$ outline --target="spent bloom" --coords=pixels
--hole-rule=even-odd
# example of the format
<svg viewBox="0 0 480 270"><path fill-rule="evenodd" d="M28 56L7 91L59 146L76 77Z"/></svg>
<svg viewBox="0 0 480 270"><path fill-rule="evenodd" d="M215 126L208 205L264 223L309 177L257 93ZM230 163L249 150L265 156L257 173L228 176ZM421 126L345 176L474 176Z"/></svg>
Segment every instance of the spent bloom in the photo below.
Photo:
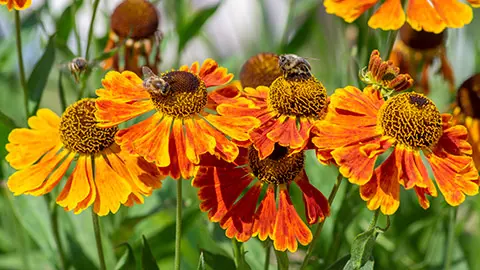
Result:
<svg viewBox="0 0 480 270"><path fill-rule="evenodd" d="M143 203L145 196L149 196L155 188L159 188L163 177L154 165L139 157L132 156L122 150L114 141L114 137L118 130L116 126L105 128L98 127L95 118L95 101L91 99L83 99L69 106L60 118L49 109L40 109L35 116L30 117L28 121L30 128L19 128L12 131L9 136L9 142L6 146L8 153L6 160L18 171L10 176L7 184L9 189L16 195L25 194L40 196L50 192L57 186L70 167L75 168L55 201L66 210L79 213L93 204L93 211L99 215L104 215L117 212L121 203L130 207L134 203Z"/></svg>

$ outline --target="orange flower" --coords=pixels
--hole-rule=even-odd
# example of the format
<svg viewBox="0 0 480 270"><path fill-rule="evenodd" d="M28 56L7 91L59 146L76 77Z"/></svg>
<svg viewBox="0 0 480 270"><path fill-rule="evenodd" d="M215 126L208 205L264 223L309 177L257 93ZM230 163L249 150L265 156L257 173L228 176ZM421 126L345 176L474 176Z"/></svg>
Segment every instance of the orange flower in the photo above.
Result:
<svg viewBox="0 0 480 270"><path fill-rule="evenodd" d="M240 72L240 80L243 88L248 87L255 88L259 86L270 86L273 81L283 74L278 64L279 58L276 54L270 53L260 53L251 57L244 63Z"/></svg>
<svg viewBox="0 0 480 270"><path fill-rule="evenodd" d="M226 95L228 91L239 93L235 86L231 86L218 89L208 94L207 88L224 84L230 81L234 77L225 68L221 67L212 59L206 59L200 68L198 61L194 63L190 68L183 66L178 70L169 71L158 76L151 74L149 78L143 81L134 73L127 71L121 73L110 71L102 82L105 89L97 89L97 119L101 122L100 126L105 127L114 126L151 111L155 112L145 120L118 132L116 140L124 150L132 154L144 157L147 161L156 163L160 170L176 179L182 177L186 180L195 174L195 165L199 163L200 156L206 153L216 155L229 162L234 161L239 151L237 145L226 137L242 142L249 140L248 131L259 124L258 120L250 116L225 117L216 112L217 107L216 98Z"/></svg>
<svg viewBox="0 0 480 270"><path fill-rule="evenodd" d="M473 150L472 156L477 169L480 169L480 99L479 95L480 91L480 73L477 73L469 78L459 87L457 95L457 105L454 110L454 118L456 123L462 124L468 129L468 141L471 143Z"/></svg>
<svg viewBox="0 0 480 270"><path fill-rule="evenodd" d="M368 25L372 28L380 28L383 30L394 30L398 29L407 22L417 31L423 30L429 32L439 33L447 27L454 28L460 28L472 21L473 15L472 8L468 5L456 0L411 0L407 1L406 11L402 8L401 0L385 0L380 6L369 20ZM351 23L370 8L377 4L378 0L325 0L324 4L327 13L334 14L343 18L346 22ZM467 0L474 7L479 7L480 5L478 0Z"/></svg>
<svg viewBox="0 0 480 270"><path fill-rule="evenodd" d="M309 63L303 58L293 55L283 55L278 58L283 74L271 83L270 87L259 86L255 89L247 87L238 95L224 99L222 103L217 109L220 113L231 117L254 116L262 122L260 126L250 131L250 135L253 145L258 151L261 159L267 158L273 151L276 143L289 148L294 152L302 151L308 144L310 137L310 131L315 121L322 118L326 111L328 101L326 91L322 84L311 74Z"/></svg>
<svg viewBox="0 0 480 270"><path fill-rule="evenodd" d="M124 44L125 48L123 52L123 66L121 65L120 56L118 52L112 57L103 62L103 67L106 69L112 68L117 71L129 70L141 76L141 63L149 67L156 73L159 64L161 60L159 39L158 32L159 16L156 7L148 1L142 0L126 0L118 5L111 16L111 28L108 41L104 50L107 52L113 49L118 48ZM151 57L154 53L155 55L152 62Z"/></svg>
<svg viewBox="0 0 480 270"><path fill-rule="evenodd" d="M399 206L399 188L400 184L407 189L414 189L421 205L425 209L429 207L429 202L425 195L437 196L437 191L428 174L420 154L423 153L431 167L438 187L448 203L454 207L465 201L465 195L474 195L478 193L478 174L471 157L472 149L467 140L467 130L462 126L451 124L451 115L445 114L441 115L433 102L424 95L412 92L399 94L385 101L379 91L369 86L362 91L351 86L336 90L332 97L325 120L318 122L314 133L318 136L312 139L317 148L317 158L325 163L334 161L339 167L340 172L352 183L360 185L360 195L367 203L367 207L372 210L380 208L384 214L389 215L395 213ZM374 169L377 157L392 147L392 152L381 165Z"/></svg>
<svg viewBox="0 0 480 270"><path fill-rule="evenodd" d="M0 0L0 5L7 5L8 10L11 11L13 8L17 10L23 10L31 6L31 0Z"/></svg>
<svg viewBox="0 0 480 270"><path fill-rule="evenodd" d="M429 82L428 77L429 69L435 59L440 60L441 65L440 72L448 83L452 92L455 90L453 71L447 58L445 44L446 33L443 31L437 34L424 31L416 31L406 24L400 30L400 38L396 41L391 54L390 59L394 65L400 67L400 72L412 74L416 78L420 67L421 69L421 79L414 79L419 81L418 90L426 94L429 94Z"/></svg>
<svg viewBox="0 0 480 270"><path fill-rule="evenodd" d="M5 146L9 153L6 158L10 165L18 171L11 175L8 181L8 187L15 195L26 194L38 196L48 193L58 184L71 165L75 163L75 167L63 189L57 198L56 202L68 211L73 210L76 214L81 212L93 204L93 211L99 215L106 215L110 212L117 213L121 203L130 207L134 202L143 204L144 196L149 196L153 189L161 186L161 175L153 164L148 163L141 158L131 156L121 150L114 140L115 133L119 130L116 126L104 129L97 127L94 115L95 103L93 99L84 99L68 107L61 118L48 109L41 109L28 121L30 129L24 128L14 129L9 136L9 143Z"/></svg>
<svg viewBox="0 0 480 270"><path fill-rule="evenodd" d="M292 182L296 183L303 195L307 221L310 225L322 221L331 213L328 202L321 192L311 185L304 170L304 153L300 152L289 156L287 148L276 145L272 155L262 160L259 159L258 153L252 146L248 150L241 147L240 153L235 162L229 163L213 158L202 159L202 165L194 179L192 185L199 188L198 195L201 201L200 209L208 214L209 219L213 222L219 222L221 227L226 230L226 236L230 238L234 237L239 241L244 242L257 235L260 240L272 239L275 250L296 252L298 243L308 245L312 240L312 234L310 230L298 214L291 200L289 193L289 187ZM261 194L265 194L256 207ZM278 198L275 197L278 188Z"/></svg>

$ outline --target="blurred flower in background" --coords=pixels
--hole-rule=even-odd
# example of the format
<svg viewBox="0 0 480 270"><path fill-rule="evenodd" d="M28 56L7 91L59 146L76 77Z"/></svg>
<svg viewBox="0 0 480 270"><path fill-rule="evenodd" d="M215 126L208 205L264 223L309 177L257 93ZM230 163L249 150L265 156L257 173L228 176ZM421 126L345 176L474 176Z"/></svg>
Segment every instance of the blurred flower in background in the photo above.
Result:
<svg viewBox="0 0 480 270"><path fill-rule="evenodd" d="M250 87L255 88L259 86L270 86L273 81L283 74L279 66L279 58L277 54L271 53L259 53L249 58L242 66L240 73L240 80L243 88Z"/></svg>
<svg viewBox="0 0 480 270"><path fill-rule="evenodd" d="M68 211L72 210L77 214L81 212L93 204L93 211L99 215L106 215L110 212L117 213L121 203L130 207L135 203L143 203L145 196L150 196L154 188L160 188L162 176L154 165L140 158L129 155L114 142L114 137L118 130L116 126L108 128L99 128L94 116L95 108L95 103L93 99L83 99L73 104L65 110L61 118L49 109L41 109L28 121L30 129L24 128L14 129L9 136L9 142L6 146L8 154L5 158L13 168L19 170L9 177L8 184L9 189L16 195L25 194L40 196L50 192L62 179L71 165L75 167L63 189L57 198L57 203Z"/></svg>
<svg viewBox="0 0 480 270"><path fill-rule="evenodd" d="M0 5L7 5L8 10L11 11L12 9L21 10L28 8L31 4L31 0L0 0Z"/></svg>
<svg viewBox="0 0 480 270"><path fill-rule="evenodd" d="M473 17L473 13L470 6L457 0L435 0L431 1L425 0L408 0L406 4L406 11L404 11L401 0L385 0L370 18L367 24L372 28L379 28L383 30L397 30L407 22L417 31L423 30L429 32L439 33L448 27L453 28L459 28L471 22ZM351 23L370 8L377 4L378 0L363 0L359 1L353 0L326 0L324 3L327 13L334 14L342 18L347 22ZM466 0L474 7L479 7L480 3L478 0Z"/></svg>
<svg viewBox="0 0 480 270"><path fill-rule="evenodd" d="M429 70L433 63L436 59L440 60L441 65L439 71L448 83L451 91L455 91L454 76L452 68L447 57L445 43L447 34L445 30L437 34L424 31L415 31L410 25L406 24L400 30L400 34L394 45L390 58L394 65L400 67L400 72L411 74L418 83L416 90L427 94L430 92L429 76ZM421 68L421 77L417 78L418 73Z"/></svg>

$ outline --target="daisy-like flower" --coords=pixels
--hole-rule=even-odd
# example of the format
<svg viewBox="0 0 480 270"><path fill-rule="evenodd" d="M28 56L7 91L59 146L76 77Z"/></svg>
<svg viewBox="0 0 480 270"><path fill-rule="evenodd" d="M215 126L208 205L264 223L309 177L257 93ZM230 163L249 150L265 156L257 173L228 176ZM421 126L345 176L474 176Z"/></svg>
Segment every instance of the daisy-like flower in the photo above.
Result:
<svg viewBox="0 0 480 270"><path fill-rule="evenodd" d="M243 88L248 87L255 88L259 86L270 86L273 81L283 74L278 64L279 59L278 55L271 53L260 53L249 58L243 65L240 72L240 80Z"/></svg>
<svg viewBox="0 0 480 270"><path fill-rule="evenodd" d="M417 31L423 30L429 32L439 33L447 27L454 28L460 28L472 21L473 17L473 12L469 5L456 0L408 0L405 12L400 0L385 0L370 18L368 22L369 27L374 28L379 28L383 30L397 30L407 22ZM349 23L353 22L361 15L380 1L378 0L325 0L324 4L327 13L334 14L342 18ZM474 7L480 7L480 1L476 0L466 0Z"/></svg>
<svg viewBox="0 0 480 270"><path fill-rule="evenodd" d="M123 66L121 65L120 56L118 52L112 57L103 62L103 67L106 69L112 68L117 71L129 70L140 76L142 74L141 65L146 65L156 73L161 59L160 46L157 33L158 29L159 19L158 11L154 5L148 1L144 0L126 0L118 5L111 16L111 29L105 51L109 51L124 44L125 48L123 54Z"/></svg>
<svg viewBox="0 0 480 270"><path fill-rule="evenodd" d="M198 195L201 201L200 209L208 214L209 219L213 222L219 222L221 227L226 230L226 236L242 242L249 240L253 236L257 236L262 241L269 238L273 241L274 248L281 251L289 250L294 253L297 249L298 242L303 245L308 245L312 240L312 233L297 212L290 198L289 189L292 182L298 186L303 194L307 223L312 224L323 221L330 213L328 201L309 181L304 168L304 153L300 152L290 155L288 149L277 144L272 154L261 161L256 148L241 148L240 154L234 163L229 163L213 158L202 160L202 164L191 185L199 188ZM279 197L275 196L277 190Z"/></svg>
<svg viewBox="0 0 480 270"><path fill-rule="evenodd" d="M472 149L467 140L467 130L463 126L451 124L452 116L448 114L440 114L434 103L422 94L413 92L397 94L386 101L379 90L372 86L367 86L363 91L351 86L336 90L332 96L325 119L317 122L313 132L316 136L312 140L317 149L317 158L324 163L333 162L337 164L341 173L352 183L360 185L360 195L367 203L367 207L372 210L380 209L386 216L395 213L399 206L400 184L407 189L414 189L422 207L426 209L430 204L426 195L437 196L437 189L428 175L427 169L422 160L422 152L432 169L437 185L449 205L456 206L465 201L465 195L474 195L478 193L478 174L471 157ZM374 168L378 156L390 149L393 150L382 164Z"/></svg>
<svg viewBox="0 0 480 270"><path fill-rule="evenodd" d="M106 215L110 212L117 213L121 203L130 207L134 203L143 203L145 196L149 196L154 188L160 188L162 176L153 164L147 162L141 158L132 156L122 150L114 141L114 137L118 130L118 127L102 128L98 127L94 116L95 108L95 103L93 99L83 99L69 106L60 118L55 113L48 109L40 109L35 116L31 117L28 121L30 128L21 128L13 130L9 136L9 142L6 146L8 153L6 160L18 171L10 176L7 184L9 189L16 195L25 194L40 196L50 192L60 181L70 167L74 165L74 169L56 200L57 203L68 211L73 210L76 214L81 212L93 204L93 211L99 215Z"/></svg>
<svg viewBox="0 0 480 270"><path fill-rule="evenodd" d="M473 152L472 156L477 169L480 169L480 95L480 73L477 73L466 80L459 88L457 94L457 105L455 108L453 113L455 122L464 125L468 131L468 140L472 146Z"/></svg>
<svg viewBox="0 0 480 270"><path fill-rule="evenodd" d="M8 10L10 11L13 9L19 10L23 10L31 6L31 0L0 0L0 5L7 5Z"/></svg>
<svg viewBox="0 0 480 270"><path fill-rule="evenodd" d="M279 66L283 74L272 82L269 87L261 86L254 88L247 87L243 89L242 93L232 98L223 100L223 104L217 109L220 113L231 117L254 116L262 122L260 126L249 132L253 146L258 150L261 160L273 153L276 142L283 147L289 147L292 153L302 151L307 145L310 139L310 132L314 122L322 118L326 112L328 100L326 91L322 84L311 74L309 63L304 59L295 55L280 55L279 60Z"/></svg>
<svg viewBox="0 0 480 270"><path fill-rule="evenodd" d="M428 77L429 69L436 58L441 61L440 72L448 83L452 92L455 90L453 72L446 54L445 42L446 36L445 30L437 34L424 31L416 31L406 24L400 30L400 38L396 41L389 59L392 61L393 65L400 67L400 72L405 73L412 74L418 82L418 90L426 94L429 94L429 82ZM421 69L421 76L419 80L417 77L419 66Z"/></svg>
<svg viewBox="0 0 480 270"><path fill-rule="evenodd" d="M207 88L228 83L234 77L225 68L221 67L212 59L206 59L200 68L198 61L194 63L191 67L183 66L178 70L169 71L158 76L151 74L144 82L134 73L127 71L120 73L113 71L108 73L102 82L105 89L97 89L97 109L96 115L101 127L111 127L149 112L154 112L146 119L121 131L116 135L116 140L124 150L131 154L143 156L148 162L154 162L164 174L169 175L176 179L182 178L187 179L195 175L195 165L199 163L200 156L207 153L218 156L229 162L233 162L237 156L239 151L235 141L243 142L249 140L248 131L258 125L259 121L252 116L225 117L217 113L222 98L238 91L235 86L228 86L208 93Z"/></svg>

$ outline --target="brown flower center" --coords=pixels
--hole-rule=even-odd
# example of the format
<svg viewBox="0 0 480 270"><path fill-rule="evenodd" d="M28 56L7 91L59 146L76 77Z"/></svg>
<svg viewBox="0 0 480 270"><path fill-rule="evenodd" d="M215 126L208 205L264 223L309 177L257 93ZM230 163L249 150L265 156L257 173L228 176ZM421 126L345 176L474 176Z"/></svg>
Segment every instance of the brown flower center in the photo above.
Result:
<svg viewBox="0 0 480 270"><path fill-rule="evenodd" d="M434 103L424 95L412 92L400 94L391 98L385 102L380 109L377 123L383 130L383 134L387 136L393 137L401 144L414 148L427 148L435 145L438 141L442 134L442 121L440 113Z"/></svg>
<svg viewBox="0 0 480 270"><path fill-rule="evenodd" d="M457 103L460 108L465 115L475 118L480 119L480 72L467 80L461 85L458 91L457 99Z"/></svg>
<svg viewBox="0 0 480 270"><path fill-rule="evenodd" d="M285 78L284 76L280 76L271 84L268 99L268 104L282 115L301 116L320 118L322 118L326 112L327 102L327 92L323 85L314 76L300 76L289 78Z"/></svg>
<svg viewBox="0 0 480 270"><path fill-rule="evenodd" d="M192 73L184 71L173 71L161 74L160 78L167 83L168 87L162 89L162 91L149 91L151 97L157 111L175 117L187 117L200 112L203 110L207 103L207 92L205 84L199 77Z"/></svg>
<svg viewBox="0 0 480 270"><path fill-rule="evenodd" d="M272 154L268 157L262 160L259 159L258 151L251 147L250 146L248 154L250 167L254 175L262 182L277 185L291 182L303 170L304 162L304 156L303 152L298 153L288 156L288 148L280 146L277 144Z"/></svg>
<svg viewBox="0 0 480 270"><path fill-rule="evenodd" d="M96 108L94 99L83 99L71 105L66 109L61 118L60 129L60 136L65 148L71 151L83 154L95 154L107 148L113 144L115 135L119 127L103 128L97 127L97 122L94 115Z"/></svg>
<svg viewBox="0 0 480 270"><path fill-rule="evenodd" d="M157 10L154 5L147 1L143 0L125 0L116 7L111 17L111 28L119 37L124 38L128 37L137 40L144 39L153 36L157 30L159 21Z"/></svg>
<svg viewBox="0 0 480 270"><path fill-rule="evenodd" d="M421 51L426 50L434 49L442 45L446 35L444 31L437 34L435 33L424 31L417 31L412 28L409 24L404 24L400 31L400 39L409 47L413 49Z"/></svg>
<svg viewBox="0 0 480 270"><path fill-rule="evenodd" d="M250 58L244 63L240 72L240 80L243 87L250 87L255 88L259 86L270 86L273 81L277 78L282 75L282 73L278 64L278 55L271 53L260 53Z"/></svg>

